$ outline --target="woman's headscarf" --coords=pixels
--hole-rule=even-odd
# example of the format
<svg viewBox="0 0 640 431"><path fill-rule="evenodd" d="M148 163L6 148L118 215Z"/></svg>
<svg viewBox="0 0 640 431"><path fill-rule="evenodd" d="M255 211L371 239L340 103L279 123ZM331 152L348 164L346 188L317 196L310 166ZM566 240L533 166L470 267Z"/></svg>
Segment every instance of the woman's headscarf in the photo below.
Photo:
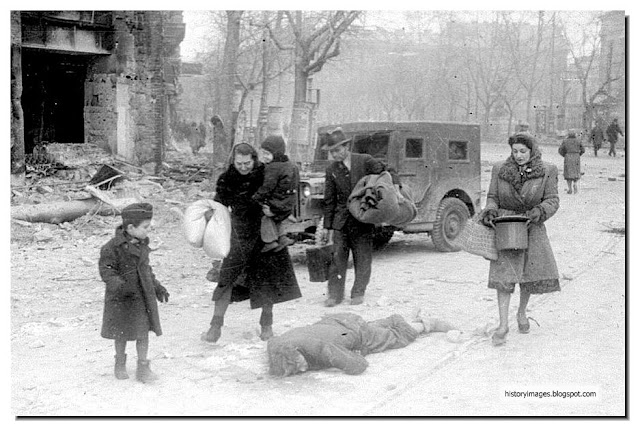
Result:
<svg viewBox="0 0 640 431"><path fill-rule="evenodd" d="M544 166L541 159L541 153L535 141L535 138L529 133L517 133L509 137L508 142L511 148L515 144L522 144L531 150L531 158L523 165L519 165L511 153L501 168L499 173L499 177L511 183L518 192L521 190L523 183L529 179L538 178L544 176Z"/></svg>

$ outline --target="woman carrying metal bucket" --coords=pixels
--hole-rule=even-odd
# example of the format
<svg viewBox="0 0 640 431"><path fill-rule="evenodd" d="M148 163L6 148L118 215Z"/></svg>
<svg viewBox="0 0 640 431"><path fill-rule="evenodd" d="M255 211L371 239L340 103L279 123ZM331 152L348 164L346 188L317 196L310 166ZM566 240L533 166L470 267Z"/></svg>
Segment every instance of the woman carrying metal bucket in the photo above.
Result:
<svg viewBox="0 0 640 431"><path fill-rule="evenodd" d="M496 244L503 244L498 249L498 259L491 261L489 274L488 287L497 290L499 318L499 325L492 337L492 343L496 346L504 344L509 330L508 319L510 297L518 283L520 287L520 302L516 317L519 332L528 334L530 327L526 309L531 294L542 294L560 290L556 261L545 228L544 222L554 215L559 207L558 184L558 171L556 165L541 161L541 154L534 141L533 136L527 133L517 133L508 139L512 154L505 161L497 164L493 167L486 206L481 214L483 225L495 227L502 222L509 222L513 225L496 231ZM524 246L519 236L523 227L517 225L521 221L526 229ZM524 221L515 216L525 216Z"/></svg>

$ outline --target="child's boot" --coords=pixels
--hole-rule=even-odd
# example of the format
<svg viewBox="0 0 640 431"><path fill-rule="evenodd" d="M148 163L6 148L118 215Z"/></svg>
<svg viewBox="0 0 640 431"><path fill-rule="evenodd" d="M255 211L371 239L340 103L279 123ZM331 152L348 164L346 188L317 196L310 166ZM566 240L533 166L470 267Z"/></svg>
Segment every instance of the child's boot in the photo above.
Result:
<svg viewBox="0 0 640 431"><path fill-rule="evenodd" d="M126 370L126 354L121 355L116 355L115 360L114 373L116 378L120 380L128 379L129 377Z"/></svg>
<svg viewBox="0 0 640 431"><path fill-rule="evenodd" d="M157 380L158 376L150 370L150 360L138 360L138 361L136 373L136 379L142 383L146 383Z"/></svg>
<svg viewBox="0 0 640 431"><path fill-rule="evenodd" d="M209 330L205 333L202 334L201 339L203 341L214 343L217 342L221 335L221 327L223 326L223 322L224 318L221 316L213 316Z"/></svg>

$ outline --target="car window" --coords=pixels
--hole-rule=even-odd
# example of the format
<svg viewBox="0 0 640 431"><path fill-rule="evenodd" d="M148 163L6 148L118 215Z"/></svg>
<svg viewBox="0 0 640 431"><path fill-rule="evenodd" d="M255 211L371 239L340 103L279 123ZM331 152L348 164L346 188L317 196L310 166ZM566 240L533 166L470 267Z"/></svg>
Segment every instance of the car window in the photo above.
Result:
<svg viewBox="0 0 640 431"><path fill-rule="evenodd" d="M355 135L353 144L352 145L352 151L355 153L364 154L368 154L378 159L387 159L390 137L390 133L382 132L375 133L359 135Z"/></svg>
<svg viewBox="0 0 640 431"><path fill-rule="evenodd" d="M468 141L449 141L449 149L448 156L449 160L460 161L464 161L468 160Z"/></svg>
<svg viewBox="0 0 640 431"><path fill-rule="evenodd" d="M407 138L405 144L405 158L413 158L415 159L423 157L423 139L417 138Z"/></svg>

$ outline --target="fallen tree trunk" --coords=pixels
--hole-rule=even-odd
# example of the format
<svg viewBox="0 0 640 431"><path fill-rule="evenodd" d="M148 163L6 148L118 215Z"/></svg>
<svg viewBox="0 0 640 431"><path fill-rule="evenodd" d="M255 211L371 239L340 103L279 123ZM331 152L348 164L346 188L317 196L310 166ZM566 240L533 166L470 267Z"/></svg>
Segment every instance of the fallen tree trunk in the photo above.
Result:
<svg viewBox="0 0 640 431"><path fill-rule="evenodd" d="M110 205L97 198L90 198L88 199L56 202L47 204L27 205L16 206L11 208L11 218L35 223L40 222L58 224L76 219L90 212L100 215L118 215L123 207L138 201L133 198L116 199L112 200Z"/></svg>

